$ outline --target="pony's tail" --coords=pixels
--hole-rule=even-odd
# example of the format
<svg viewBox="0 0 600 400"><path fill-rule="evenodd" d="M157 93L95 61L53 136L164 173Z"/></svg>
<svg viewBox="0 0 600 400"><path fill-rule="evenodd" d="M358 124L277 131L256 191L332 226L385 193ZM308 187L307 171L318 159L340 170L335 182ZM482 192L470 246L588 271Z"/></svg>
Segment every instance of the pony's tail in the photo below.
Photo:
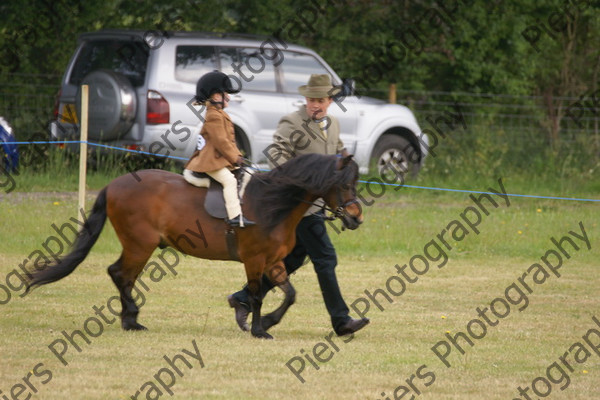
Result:
<svg viewBox="0 0 600 400"><path fill-rule="evenodd" d="M102 230L106 220L106 187L99 194L88 218L85 222L81 231L77 236L71 252L57 262L44 265L41 270L36 271L30 276L27 287L27 292L31 288L43 285L57 281L67 276L74 271L77 266L84 260L97 240Z"/></svg>

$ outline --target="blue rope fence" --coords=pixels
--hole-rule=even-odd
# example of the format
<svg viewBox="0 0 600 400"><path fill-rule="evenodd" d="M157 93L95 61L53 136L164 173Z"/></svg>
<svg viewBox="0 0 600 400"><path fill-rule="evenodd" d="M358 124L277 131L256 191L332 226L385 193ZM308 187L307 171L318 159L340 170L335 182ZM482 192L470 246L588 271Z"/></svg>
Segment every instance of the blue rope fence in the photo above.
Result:
<svg viewBox="0 0 600 400"><path fill-rule="evenodd" d="M493 195L498 193L489 192L459 189L441 188L421 186L409 185L404 184L402 185L392 184L380 182L376 183L380 185L399 186L408 188L412 188L430 190L466 193L485 194ZM578 201L593 202L600 202L600 199L571 198L567 197L563 197L547 196L537 195L515 194L507 193L506 196L520 197L531 198L546 199L563 200ZM358 181L360 182L367 183L367 181Z"/></svg>
<svg viewBox="0 0 600 400"><path fill-rule="evenodd" d="M157 157L161 157L186 161L189 159L185 158L159 154L107 145L97 143L73 140L75 141L42 141L20 142L12 142L12 144L19 145L42 144L77 144L86 143L91 146L100 147L121 151L139 154L149 155ZM387 183L378 181L376 184L395 187L401 187L415 189L431 190L464 193L485 194L494 195L495 193L490 192L460 189L442 188L412 185ZM533 195L523 194L515 194L507 193L506 196L529 198L552 200L560 200L586 202L600 202L600 199L576 198L552 196ZM362 183L374 183L370 181L358 180Z"/></svg>

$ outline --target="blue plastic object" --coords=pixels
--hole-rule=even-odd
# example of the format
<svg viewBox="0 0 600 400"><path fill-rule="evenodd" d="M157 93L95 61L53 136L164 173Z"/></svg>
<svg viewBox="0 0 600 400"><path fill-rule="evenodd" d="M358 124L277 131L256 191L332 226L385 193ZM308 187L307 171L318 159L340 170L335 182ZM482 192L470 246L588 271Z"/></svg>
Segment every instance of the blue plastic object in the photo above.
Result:
<svg viewBox="0 0 600 400"><path fill-rule="evenodd" d="M5 154L0 154L0 156L2 159L0 162L3 168L8 172L16 172L18 167L19 161L18 146L14 143L15 139L14 135L10 126L4 119L5 118L0 117L0 144L2 145L3 153Z"/></svg>

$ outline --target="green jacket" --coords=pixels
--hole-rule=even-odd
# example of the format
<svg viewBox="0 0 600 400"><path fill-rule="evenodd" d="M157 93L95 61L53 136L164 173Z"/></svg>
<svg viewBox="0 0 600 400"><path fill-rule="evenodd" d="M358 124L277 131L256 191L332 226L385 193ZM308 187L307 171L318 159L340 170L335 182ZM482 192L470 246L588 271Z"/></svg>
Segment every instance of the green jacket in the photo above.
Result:
<svg viewBox="0 0 600 400"><path fill-rule="evenodd" d="M302 107L297 111L282 117L274 134L274 143L268 146L266 150L269 164L271 168L279 166L289 159L300 155L313 153L334 155L342 152L344 146L340 138L340 130L338 120L332 116L328 116L327 140L323 135L319 126L306 112L306 107Z"/></svg>

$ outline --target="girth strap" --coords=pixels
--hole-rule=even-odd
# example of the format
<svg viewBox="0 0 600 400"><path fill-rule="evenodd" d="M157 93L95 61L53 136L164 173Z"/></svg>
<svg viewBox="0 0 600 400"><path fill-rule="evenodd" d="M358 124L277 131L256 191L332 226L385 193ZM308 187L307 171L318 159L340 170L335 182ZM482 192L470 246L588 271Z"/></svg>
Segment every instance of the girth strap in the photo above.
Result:
<svg viewBox="0 0 600 400"><path fill-rule="evenodd" d="M238 261L242 261L239 257L236 237L235 230L231 228L230 228L226 230L225 234L226 238L226 242L229 254L231 260Z"/></svg>

